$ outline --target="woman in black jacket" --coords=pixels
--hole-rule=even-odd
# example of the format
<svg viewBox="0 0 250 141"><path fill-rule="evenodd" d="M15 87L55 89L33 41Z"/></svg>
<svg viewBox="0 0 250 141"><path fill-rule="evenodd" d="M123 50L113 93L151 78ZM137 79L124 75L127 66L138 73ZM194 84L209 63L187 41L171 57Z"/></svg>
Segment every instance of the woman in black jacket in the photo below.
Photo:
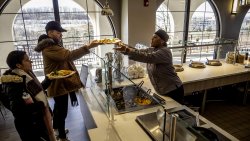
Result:
<svg viewBox="0 0 250 141"><path fill-rule="evenodd" d="M36 77L32 71L32 62L24 51L13 51L9 53L6 61L10 69L5 72L1 78L2 86L2 91L1 98L6 108L7 108L13 113L15 126L19 134L22 141L56 141L53 130L52 125L52 121L51 114L49 110L49 106L46 95L44 90L49 86L51 80L45 79L41 84Z"/></svg>

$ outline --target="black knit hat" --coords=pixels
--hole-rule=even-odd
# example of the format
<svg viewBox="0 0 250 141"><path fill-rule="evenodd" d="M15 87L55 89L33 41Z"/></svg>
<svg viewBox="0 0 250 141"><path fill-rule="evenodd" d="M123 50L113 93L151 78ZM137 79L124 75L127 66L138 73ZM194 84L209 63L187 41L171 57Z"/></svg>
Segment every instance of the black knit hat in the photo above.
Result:
<svg viewBox="0 0 250 141"><path fill-rule="evenodd" d="M51 21L47 23L46 27L45 28L47 33L49 30L56 30L60 32L65 32L68 30L63 29L60 24L60 23L55 21Z"/></svg>
<svg viewBox="0 0 250 141"><path fill-rule="evenodd" d="M160 37L160 38L166 42L168 41L169 37L168 35L164 30L160 29L154 33Z"/></svg>

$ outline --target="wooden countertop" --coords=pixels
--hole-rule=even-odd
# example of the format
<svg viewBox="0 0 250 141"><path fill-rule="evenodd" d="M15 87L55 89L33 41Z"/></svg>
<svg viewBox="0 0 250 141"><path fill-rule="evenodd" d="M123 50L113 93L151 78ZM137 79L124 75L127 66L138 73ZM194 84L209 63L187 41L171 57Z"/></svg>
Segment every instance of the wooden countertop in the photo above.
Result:
<svg viewBox="0 0 250 141"><path fill-rule="evenodd" d="M228 64L224 62L222 62L222 66L210 66L206 65L206 68L196 69L198 68L192 68L187 65L189 64L183 64L184 71L180 72L177 73L183 83L185 95L188 95L193 92L197 91L206 90L212 88L228 85L242 82L249 81L250 79L250 69L241 64Z"/></svg>
<svg viewBox="0 0 250 141"><path fill-rule="evenodd" d="M236 75L244 73L249 73L249 77L250 75L250 69L244 67L244 65L240 64L229 64L222 62L222 66L212 66L206 65L206 68L199 68L201 69L196 68L192 68L187 65L189 64L185 64L183 65L184 71L180 72L177 73L181 80L182 80L183 84L187 83L191 83L196 81L200 81L217 78L228 76Z"/></svg>

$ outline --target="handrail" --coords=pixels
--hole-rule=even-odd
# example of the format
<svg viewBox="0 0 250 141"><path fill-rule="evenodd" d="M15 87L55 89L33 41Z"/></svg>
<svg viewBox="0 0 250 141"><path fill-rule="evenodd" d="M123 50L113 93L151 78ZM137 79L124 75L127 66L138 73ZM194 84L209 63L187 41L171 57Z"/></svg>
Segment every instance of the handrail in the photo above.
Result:
<svg viewBox="0 0 250 141"><path fill-rule="evenodd" d="M168 48L172 49L185 48L198 47L212 46L221 45L228 45L232 44L232 45L236 43L233 42L229 42L231 43L223 43L209 44L204 44L198 45L194 44L185 46L181 46L169 47Z"/></svg>

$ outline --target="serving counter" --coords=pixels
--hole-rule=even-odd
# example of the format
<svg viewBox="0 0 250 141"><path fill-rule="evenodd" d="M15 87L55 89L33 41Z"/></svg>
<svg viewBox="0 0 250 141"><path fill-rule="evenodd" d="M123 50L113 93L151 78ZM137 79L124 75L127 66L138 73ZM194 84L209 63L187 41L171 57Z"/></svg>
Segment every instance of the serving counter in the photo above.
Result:
<svg viewBox="0 0 250 141"><path fill-rule="evenodd" d="M224 62L223 61L221 66L212 66L206 65L206 68L199 68L201 69L196 68L192 68L187 65L189 64L183 64L184 71L180 72L178 72L178 76L179 76L183 83L185 95L189 95L193 92L204 90L204 92L201 110L202 114L204 112L207 95L207 90L213 88L219 87L227 85L234 84L242 82L246 82L250 80L250 69L241 64L229 64ZM247 82L246 85L244 95L243 103L244 105L246 100L247 94Z"/></svg>
<svg viewBox="0 0 250 141"><path fill-rule="evenodd" d="M248 81L250 80L250 69L241 64L229 64L222 62L222 66L210 66L206 65L206 68L199 68L201 69L194 68L190 68L187 63L183 65L184 71L180 72L178 72L178 75L182 81L184 85L185 94L187 95L192 92L218 87L222 86L241 82Z"/></svg>
<svg viewBox="0 0 250 141"><path fill-rule="evenodd" d="M193 92L200 91L204 91L201 109L201 113L203 113L205 109L206 100L207 96L207 90L209 89L237 83L250 81L250 68L245 68L245 66L241 64L229 64L224 62L223 61L221 66L212 66L206 65L206 68L193 68L189 67L189 64L183 64L184 71L178 72L177 73L183 83L184 91L185 95L189 95ZM147 88L149 88L153 89L151 85L150 80L146 77L142 79L133 79L134 83L139 83L143 80L145 82L143 86ZM248 83L246 83L244 95L243 100L243 104L245 104L248 92L247 90L248 88Z"/></svg>
<svg viewBox="0 0 250 141"><path fill-rule="evenodd" d="M111 108L110 111L107 111L107 103L104 101L108 100L104 98L100 95L105 95L105 80L101 83L95 83L94 78L95 70L91 68L90 72L91 88L81 89L82 94L91 115L91 116L87 118L93 118L93 121L96 127L89 128L88 132L91 140L94 141L137 141L141 140L145 141L149 141L153 140L150 137L136 121L136 117L155 112L159 109L163 107L159 106L161 105L126 113L120 114L115 114L114 109ZM220 86L229 84L234 83L242 82L241 77L245 82L250 78L250 74L249 70L240 65L223 64L221 67L208 66L204 69L198 69L190 68L184 65L184 71L178 73L183 82L185 91L189 92L208 89L213 87L217 87L216 83ZM203 124L200 127L211 128L219 133L229 140L237 141L237 139L222 129L201 116L199 118ZM183 106L168 97L162 97L165 101L166 104L164 105L166 109L178 108ZM144 83L142 88L147 90L148 89L152 89L152 93L154 90L148 78L146 77L142 79L134 79L133 82L139 84L143 79ZM114 81L112 85L113 87L117 87L130 85L129 81L123 80L125 81ZM193 111L187 107L184 107L194 114L198 114ZM230 82L226 82L229 80L230 76L234 77L234 80L230 80ZM112 117L108 116L108 112L112 112ZM203 82L204 80L206 83L199 84L199 82ZM191 86L193 82L194 86Z"/></svg>
<svg viewBox="0 0 250 141"><path fill-rule="evenodd" d="M183 83L184 90L184 94L185 96L189 95L193 92L202 91L204 91L201 109L201 113L203 113L205 109L206 100L207 96L207 90L213 88L234 84L242 82L246 82L250 81L250 68L244 68L246 67L242 64L229 64L224 62L223 61L221 66L212 66L206 65L206 68L193 68L189 67L189 64L183 64L183 67L184 71L178 72L177 73L179 77ZM248 88L248 83L246 83L243 99L243 104L245 104L248 92L247 90ZM142 80L145 81L146 87L151 87L146 84L150 84L150 80L146 77ZM139 81L141 80L137 80L135 81Z"/></svg>

